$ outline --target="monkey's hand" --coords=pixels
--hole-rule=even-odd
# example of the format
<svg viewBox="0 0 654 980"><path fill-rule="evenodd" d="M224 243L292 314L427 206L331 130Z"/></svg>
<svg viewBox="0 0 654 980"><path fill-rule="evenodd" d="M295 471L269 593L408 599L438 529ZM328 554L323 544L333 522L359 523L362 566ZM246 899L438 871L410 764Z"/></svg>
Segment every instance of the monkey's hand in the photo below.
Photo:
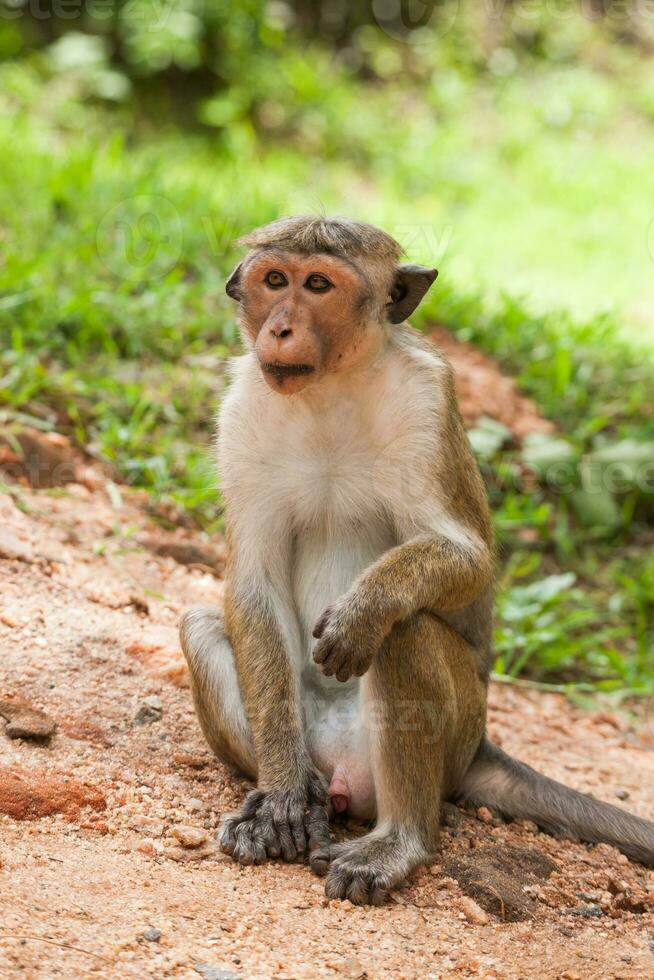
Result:
<svg viewBox="0 0 654 980"><path fill-rule="evenodd" d="M242 865L258 864L280 857L287 861L293 861L309 852L309 859L315 871L323 872L319 862L315 868L312 853L323 855L330 844L326 787L322 775L313 769L309 773L305 785L297 789L272 791L254 790L248 794L240 814L226 818L221 828L220 841L221 849Z"/></svg>
<svg viewBox="0 0 654 980"><path fill-rule="evenodd" d="M386 624L372 614L367 603L363 602L358 592L354 591L343 596L326 609L314 627L313 636L319 640L313 651L313 660L327 677L335 675L337 680L344 682L353 676L362 676L368 670L388 631Z"/></svg>

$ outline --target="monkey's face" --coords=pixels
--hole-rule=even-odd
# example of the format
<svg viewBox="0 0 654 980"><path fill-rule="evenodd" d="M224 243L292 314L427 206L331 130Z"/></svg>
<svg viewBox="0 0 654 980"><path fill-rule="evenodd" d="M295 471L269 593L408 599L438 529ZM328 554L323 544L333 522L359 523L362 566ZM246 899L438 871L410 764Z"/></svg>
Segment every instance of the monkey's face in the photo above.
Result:
<svg viewBox="0 0 654 980"><path fill-rule="evenodd" d="M382 340L382 328L368 313L371 287L355 264L328 254L305 255L291 252L267 249L250 254L228 282L227 293L240 302L241 327L252 343L265 379L272 389L282 394L295 394L328 374L350 370L370 357Z"/></svg>

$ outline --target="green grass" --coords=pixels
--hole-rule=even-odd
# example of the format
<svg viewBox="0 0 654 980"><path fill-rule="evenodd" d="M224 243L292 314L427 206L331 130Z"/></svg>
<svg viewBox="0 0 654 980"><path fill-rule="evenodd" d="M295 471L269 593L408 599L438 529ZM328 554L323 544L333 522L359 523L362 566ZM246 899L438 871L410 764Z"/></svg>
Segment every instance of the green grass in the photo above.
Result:
<svg viewBox="0 0 654 980"><path fill-rule="evenodd" d="M0 420L11 426L23 421L68 432L91 452L113 463L121 479L149 489L156 500L174 503L209 531L221 527L221 508L209 457L212 422L223 389L225 360L237 341L231 304L224 294L225 276L238 257L231 242L241 232L284 213L321 207L377 221L404 241L411 260L439 262L442 278L416 323L441 322L497 358L557 426L557 438L516 446L500 428L481 424L472 436L491 494L501 552L502 586L498 602L497 668L509 675L607 689L654 691L651 533L654 444L651 336L638 325L652 322L654 287L645 202L654 201L654 127L634 83L648 72L641 64L627 66L621 78L589 68L540 64L531 72L483 81L446 65L420 92L398 78L365 91L366 113L361 115L362 84L339 76L319 118L310 77L303 115L285 142L260 137L243 118L215 134L145 121L127 105L110 111L84 98L81 80L57 74L45 86L40 66L10 63L0 69L0 245Z"/></svg>

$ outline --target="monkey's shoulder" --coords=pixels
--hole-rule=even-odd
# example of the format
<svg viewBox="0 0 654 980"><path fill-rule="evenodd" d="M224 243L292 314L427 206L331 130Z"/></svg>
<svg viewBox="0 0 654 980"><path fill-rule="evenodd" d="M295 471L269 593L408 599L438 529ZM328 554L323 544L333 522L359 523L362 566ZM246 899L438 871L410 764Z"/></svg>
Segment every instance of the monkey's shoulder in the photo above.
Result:
<svg viewBox="0 0 654 980"><path fill-rule="evenodd" d="M431 384L438 393L449 390L452 382L453 372L450 364L443 351L430 340L406 323L394 328L389 340L390 349L401 363L421 381Z"/></svg>

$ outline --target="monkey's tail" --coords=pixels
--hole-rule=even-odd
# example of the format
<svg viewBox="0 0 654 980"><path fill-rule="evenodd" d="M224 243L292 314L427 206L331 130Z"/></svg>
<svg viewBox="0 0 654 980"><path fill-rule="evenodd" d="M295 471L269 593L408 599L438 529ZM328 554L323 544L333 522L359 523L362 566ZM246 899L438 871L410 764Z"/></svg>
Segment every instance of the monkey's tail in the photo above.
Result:
<svg viewBox="0 0 654 980"><path fill-rule="evenodd" d="M484 737L458 794L471 804L492 806L507 816L518 819L530 819L546 832L578 839L591 843L603 842L613 845L630 858L648 866L654 867L654 823L626 812L617 807L570 788L537 772L529 766L514 759Z"/></svg>

